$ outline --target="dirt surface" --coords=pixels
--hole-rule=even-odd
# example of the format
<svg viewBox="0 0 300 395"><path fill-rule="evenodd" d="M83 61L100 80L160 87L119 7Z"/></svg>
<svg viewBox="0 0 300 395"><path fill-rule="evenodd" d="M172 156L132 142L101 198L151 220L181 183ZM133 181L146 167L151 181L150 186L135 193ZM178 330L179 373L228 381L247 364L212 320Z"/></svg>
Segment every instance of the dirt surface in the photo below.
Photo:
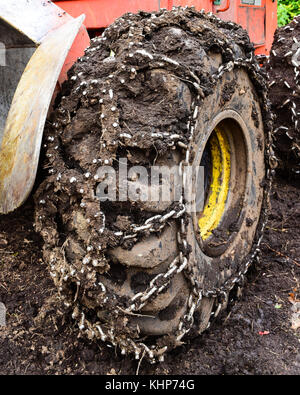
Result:
<svg viewBox="0 0 300 395"><path fill-rule="evenodd" d="M272 110L276 115L274 133L275 152L279 160L279 170L293 177L300 178L300 92L299 88L300 84L300 15L289 24L276 30L269 60L267 64L267 71L269 76L270 94L269 96L272 103Z"/></svg>
<svg viewBox="0 0 300 395"><path fill-rule="evenodd" d="M300 185L289 185L283 180L277 179L271 195L272 212L262 245L261 261L253 266L247 276L247 282L240 300L227 312L211 325L210 329L200 336L166 355L165 363L153 365L143 360L139 368L139 374L193 374L197 375L224 374L278 374L282 375L300 374L300 328L296 329L297 323L295 311L295 301L300 295L300 231L299 227L300 213ZM42 242L33 229L33 203L30 199L26 205L13 214L1 217L0 226L0 302L4 303L7 309L7 326L0 329L0 374L122 374L135 375L139 364L134 358L124 357L100 341L94 342L78 337L79 330L69 315L63 316L63 308L55 304L48 304L50 298L58 294L41 256Z"/></svg>

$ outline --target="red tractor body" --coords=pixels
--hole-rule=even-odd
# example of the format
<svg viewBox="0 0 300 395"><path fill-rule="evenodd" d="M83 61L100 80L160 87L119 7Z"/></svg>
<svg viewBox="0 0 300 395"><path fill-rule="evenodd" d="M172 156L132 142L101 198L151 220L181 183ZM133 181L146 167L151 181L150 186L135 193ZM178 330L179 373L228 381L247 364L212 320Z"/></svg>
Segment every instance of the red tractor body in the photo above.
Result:
<svg viewBox="0 0 300 395"><path fill-rule="evenodd" d="M274 32L277 26L277 1L271 0L218 0L214 1L210 0L69 0L61 1L57 0L55 3L75 18L82 14L86 15L85 25L92 34L99 34L106 27L123 14L127 12L136 12L140 10L149 11L156 11L160 8L172 9L173 6L194 6L198 10L203 9L207 12L213 12L226 21L233 21L243 26L247 30L251 40L254 44L256 49L256 54L269 54L273 39Z"/></svg>

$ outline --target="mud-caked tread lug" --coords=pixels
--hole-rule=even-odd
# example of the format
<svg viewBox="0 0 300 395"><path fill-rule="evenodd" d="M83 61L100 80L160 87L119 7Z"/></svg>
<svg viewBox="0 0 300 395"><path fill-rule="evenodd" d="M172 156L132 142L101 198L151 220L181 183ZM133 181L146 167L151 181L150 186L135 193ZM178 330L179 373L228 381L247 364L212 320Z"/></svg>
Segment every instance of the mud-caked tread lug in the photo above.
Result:
<svg viewBox="0 0 300 395"><path fill-rule="evenodd" d="M115 260L126 266L133 267L147 268L151 269L159 265L168 260L170 262L175 258L178 252L177 243L177 225L173 220L166 227L159 235L152 235L139 242L138 244L134 245L132 249L128 250L121 247L109 250L108 253L112 260Z"/></svg>

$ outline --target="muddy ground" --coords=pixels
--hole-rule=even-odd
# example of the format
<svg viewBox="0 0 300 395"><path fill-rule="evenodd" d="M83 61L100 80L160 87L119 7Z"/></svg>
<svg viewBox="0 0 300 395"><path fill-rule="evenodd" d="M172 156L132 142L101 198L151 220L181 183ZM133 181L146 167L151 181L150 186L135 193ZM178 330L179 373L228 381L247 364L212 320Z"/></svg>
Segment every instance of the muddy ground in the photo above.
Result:
<svg viewBox="0 0 300 395"><path fill-rule="evenodd" d="M272 210L268 227L263 241L261 261L252 267L249 273L242 297L231 309L215 321L207 332L170 353L162 364L151 365L143 360L139 367L139 375L153 374L236 375L263 375L276 374L283 375L300 374L300 328L296 329L298 325L295 302L300 296L300 185L281 179L276 179L271 196ZM135 375L139 365L133 358L120 356L114 349L100 342L91 342L85 338L78 338L78 330L71 318L63 314L63 310L58 307L45 307L46 301L57 294L41 254L41 240L33 229L33 203L30 199L26 205L14 213L0 218L0 300L7 308L7 326L0 329L0 374L7 375L32 374L36 375L47 374L98 374L102 375L111 374ZM48 315L43 319L43 313L47 309Z"/></svg>

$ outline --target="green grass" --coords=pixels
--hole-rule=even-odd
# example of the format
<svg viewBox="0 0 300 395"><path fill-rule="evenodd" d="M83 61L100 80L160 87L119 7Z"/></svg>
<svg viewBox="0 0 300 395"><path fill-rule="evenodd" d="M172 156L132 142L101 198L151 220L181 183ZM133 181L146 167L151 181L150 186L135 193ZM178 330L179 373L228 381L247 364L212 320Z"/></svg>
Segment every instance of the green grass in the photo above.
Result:
<svg viewBox="0 0 300 395"><path fill-rule="evenodd" d="M283 26L289 23L295 16L300 15L300 1L298 0L278 0L278 11L277 9L278 25L279 27Z"/></svg>

